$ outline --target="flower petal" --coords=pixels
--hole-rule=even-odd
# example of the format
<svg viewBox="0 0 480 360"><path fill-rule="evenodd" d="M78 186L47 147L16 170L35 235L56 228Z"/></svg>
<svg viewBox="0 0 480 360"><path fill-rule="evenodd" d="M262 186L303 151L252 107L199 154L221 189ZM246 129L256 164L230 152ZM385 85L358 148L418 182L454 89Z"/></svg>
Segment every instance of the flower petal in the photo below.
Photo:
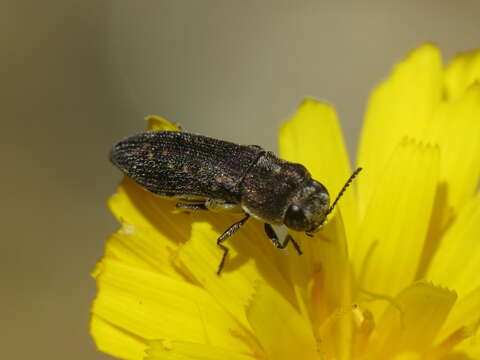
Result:
<svg viewBox="0 0 480 360"><path fill-rule="evenodd" d="M154 115L150 115L145 118L148 122L148 130L153 131L180 131L180 127L179 126L169 122L169 121L162 117Z"/></svg>
<svg viewBox="0 0 480 360"><path fill-rule="evenodd" d="M445 360L476 360L480 359L480 349L479 342L478 341L474 342L470 343L472 344L464 344L461 349L469 356L454 358L445 357Z"/></svg>
<svg viewBox="0 0 480 360"><path fill-rule="evenodd" d="M480 351L479 353L478 351L476 356L470 356L466 354L463 352L454 352L440 358L440 360L476 360L480 358Z"/></svg>
<svg viewBox="0 0 480 360"><path fill-rule="evenodd" d="M172 261L175 257L180 244L190 239L192 223L201 220L210 220L215 221L216 217L207 212L193 212L189 213L178 211L175 206L176 202L171 200L160 197L145 190L129 178L125 177L120 185L116 194L111 197L109 204L112 212L122 225L121 229L108 240L106 254L129 264L151 270L155 270L174 277L180 276Z"/></svg>
<svg viewBox="0 0 480 360"><path fill-rule="evenodd" d="M332 202L351 174L351 170L349 160L340 126L335 111L331 105L311 99L305 99L294 116L280 127L279 146L281 157L289 161L301 163L307 167L313 178L321 182L328 189ZM341 210L347 230L352 232L351 238L356 228L356 205L354 188L347 190L338 206Z"/></svg>
<svg viewBox="0 0 480 360"><path fill-rule="evenodd" d="M367 109L359 150L358 165L365 169L358 180L360 208L364 210L375 190L377 184L382 177L385 168L394 149L405 136L422 140L434 110L441 100L443 75L441 55L437 47L429 43L416 49L402 62L396 66L388 79L377 87L371 95Z"/></svg>
<svg viewBox="0 0 480 360"><path fill-rule="evenodd" d="M443 238L431 263L431 265L426 277L433 282L455 289L461 296L465 295L480 285L480 193L474 199L467 204Z"/></svg>
<svg viewBox="0 0 480 360"><path fill-rule="evenodd" d="M480 286L467 295L459 299L453 308L447 319L446 323L437 337L437 340L441 341L439 347L448 351L462 341L462 346L468 345L466 346L469 347L470 343L475 341L473 338L478 331L480 327ZM480 345L478 345L479 351L480 349ZM466 339L468 338L472 338L471 340Z"/></svg>
<svg viewBox="0 0 480 360"><path fill-rule="evenodd" d="M442 237L455 218L476 191L480 175L480 120L480 84L474 84L462 96L452 101L440 104L434 115L434 120L427 136L431 142L439 145L440 153L440 177L428 235L418 275L419 279L423 277L436 250Z"/></svg>
<svg viewBox="0 0 480 360"><path fill-rule="evenodd" d="M379 359L385 359L400 351L422 352L429 348L455 302L456 294L443 288L436 287L430 284L422 282L413 284L399 294L395 299L393 304L388 307L382 317L379 319L372 342L372 354L376 354Z"/></svg>
<svg viewBox="0 0 480 360"><path fill-rule="evenodd" d="M480 51L475 51L464 53L456 56L448 66L445 73L445 81L446 95L449 100L455 99L463 95L464 91L473 83L480 80Z"/></svg>
<svg viewBox="0 0 480 360"><path fill-rule="evenodd" d="M318 325L335 311L345 306L349 307L351 303L349 289L349 277L350 267L341 213L337 212L321 232L313 238L308 238L303 241L303 248L304 254L300 257L291 257L289 267L294 286L302 289L305 293L304 302L308 304L312 303L312 309L314 324Z"/></svg>
<svg viewBox="0 0 480 360"><path fill-rule="evenodd" d="M216 347L209 344L202 344L178 341L152 341L147 352L148 356L144 360L223 360L227 359L232 360L254 360L255 357L244 354L236 353L226 350L220 347Z"/></svg>
<svg viewBox="0 0 480 360"><path fill-rule="evenodd" d="M247 317L256 335L264 349L268 359L283 360L299 359L306 360L319 358L316 349L316 342L309 321L298 313L295 308L266 283L262 283L257 285L257 290L247 311Z"/></svg>
<svg viewBox="0 0 480 360"><path fill-rule="evenodd" d="M153 228L143 228L136 226L127 224L123 224L120 230L119 230L108 239L105 251L105 257L114 259L137 268L146 270L159 272L173 277L180 278L180 274L176 270L173 265L174 254L178 246Z"/></svg>
<svg viewBox="0 0 480 360"><path fill-rule="evenodd" d="M406 351L408 352L402 352L396 355L391 359L393 360L421 360L421 354L414 352Z"/></svg>
<svg viewBox="0 0 480 360"><path fill-rule="evenodd" d="M303 317L310 320L317 337L321 339L320 351L326 358L349 359L350 349L352 324L349 316L351 307L351 272L341 211L337 211L322 230L312 238L295 236L295 240L302 239L303 256L289 256L288 268L297 297L301 313Z"/></svg>
<svg viewBox="0 0 480 360"><path fill-rule="evenodd" d="M463 353L469 355L468 359L466 356L466 359L470 360L476 360L480 359L480 343L478 340L478 327L479 329L478 322L476 328L475 332L471 338L464 341L456 347L456 350ZM450 359L449 357L448 360Z"/></svg>
<svg viewBox="0 0 480 360"><path fill-rule="evenodd" d="M210 223L194 223L192 230L192 237L181 249L179 253L179 260L188 277L206 289L224 308L228 312L244 326L249 329L248 321L245 316L245 308L253 295L255 282L260 279L265 279L278 288L281 293L293 303L295 300L290 286L277 269L271 259L274 255L266 257L261 248L268 247L271 251L276 251L266 238L265 234L258 232L259 224L253 220L248 223L223 245L229 247L229 253L223 270L220 276L216 274L223 252L216 244L216 240L223 230L217 231L213 229ZM289 256L296 256L294 253Z"/></svg>
<svg viewBox="0 0 480 360"><path fill-rule="evenodd" d="M352 324L351 314L352 298L352 273L345 233L345 228L342 219L342 214L339 210L325 227L324 231L319 234L320 239L318 239L313 251L317 272L320 264L320 270L323 294L317 294L323 299L324 303L317 301L316 310L317 320L322 313L327 316L319 328L319 333L322 344L321 351L326 354L331 354L334 359L349 359L351 354ZM318 279L319 273L313 275L314 280Z"/></svg>
<svg viewBox="0 0 480 360"><path fill-rule="evenodd" d="M145 351L147 347L146 343L137 337L109 323L98 316L94 315L91 319L90 327L90 331L96 343L98 350L105 352L122 359L137 360L143 360L145 356Z"/></svg>
<svg viewBox="0 0 480 360"><path fill-rule="evenodd" d="M473 195L477 188L480 174L480 84L475 84L467 89L463 95L452 102L442 104L436 112L430 133L432 137L432 142L439 145L441 153L441 168L440 180L447 184L447 205L457 210Z"/></svg>
<svg viewBox="0 0 480 360"><path fill-rule="evenodd" d="M413 281L419 261L428 226L438 178L439 159L438 148L415 143L416 142L405 140L397 148L384 171L383 177L379 182L368 206L360 232L352 250L354 267L359 280L359 285L361 289L384 296L393 296Z"/></svg>
<svg viewBox="0 0 480 360"><path fill-rule="evenodd" d="M189 341L199 343L210 343L233 351L246 352L252 350L243 339L247 339L252 335L244 329L217 304L216 300L202 289L183 281L179 281L157 273L147 271L123 264L114 260L104 259L101 264L96 276L98 287L98 295L94 302L92 311L93 315L107 321L119 329L140 339L150 340L155 339L167 339ZM102 339L98 339L99 343L106 342ZM93 331L94 334L101 335L98 331Z"/></svg>
<svg viewBox="0 0 480 360"><path fill-rule="evenodd" d="M111 197L109 201L109 206L112 212L121 224L129 224L144 228L153 228L168 239L170 243L176 243L182 240L184 241L190 237L190 224L196 216L201 216L201 214L179 212L175 207L176 201L169 200L156 195L144 189L126 176L122 181L116 194Z"/></svg>

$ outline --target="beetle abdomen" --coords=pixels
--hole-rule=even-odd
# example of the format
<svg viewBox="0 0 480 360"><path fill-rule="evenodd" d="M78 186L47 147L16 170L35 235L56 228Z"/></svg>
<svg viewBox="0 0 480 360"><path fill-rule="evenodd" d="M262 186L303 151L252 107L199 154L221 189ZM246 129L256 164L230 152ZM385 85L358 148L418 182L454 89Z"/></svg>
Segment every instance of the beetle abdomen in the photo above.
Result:
<svg viewBox="0 0 480 360"><path fill-rule="evenodd" d="M249 170L256 162L263 150L257 146L245 146L194 134L172 131L150 131L129 137L117 143L111 151L111 161L130 177L146 189L154 193L165 196L173 196L190 195L223 200L238 203L240 199L238 185Z"/></svg>

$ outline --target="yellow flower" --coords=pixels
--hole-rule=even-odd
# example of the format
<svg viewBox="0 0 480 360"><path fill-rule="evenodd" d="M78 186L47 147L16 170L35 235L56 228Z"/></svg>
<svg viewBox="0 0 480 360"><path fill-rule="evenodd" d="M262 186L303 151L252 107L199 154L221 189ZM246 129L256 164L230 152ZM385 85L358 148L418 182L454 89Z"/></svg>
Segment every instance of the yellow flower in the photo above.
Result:
<svg viewBox="0 0 480 360"><path fill-rule="evenodd" d="M204 360L293 359L429 359L480 359L480 340L476 334L480 323L480 197L477 190L480 166L480 51L459 55L444 69L438 48L425 44L412 52L373 93L369 101L357 162L364 170L345 194L326 226L313 239L298 233L293 234L304 251L300 257L290 248L285 251L276 250L266 238L260 222L253 220L228 241L231 252L221 277L215 274L222 253L215 244L216 237L237 219L234 215L200 212L175 212L175 202L154 196L126 178L110 201L110 207L122 226L108 241L105 254L94 273L99 288L92 310L91 332L100 350L124 359L200 359ZM351 172L336 114L330 105L306 99L292 119L283 125L280 134L280 157L306 165L315 179L321 181L334 197ZM150 128L162 129L171 125L158 118L150 118Z"/></svg>

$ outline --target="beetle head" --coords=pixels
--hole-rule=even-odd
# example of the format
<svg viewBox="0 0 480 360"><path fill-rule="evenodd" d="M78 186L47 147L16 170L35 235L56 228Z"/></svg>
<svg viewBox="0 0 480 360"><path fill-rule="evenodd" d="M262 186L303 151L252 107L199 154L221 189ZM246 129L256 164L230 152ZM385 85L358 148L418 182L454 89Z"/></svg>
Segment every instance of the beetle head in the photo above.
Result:
<svg viewBox="0 0 480 360"><path fill-rule="evenodd" d="M293 196L286 209L284 216L284 224L291 229L308 233L312 233L318 231L324 222L329 211L330 198L327 189L320 183L312 179L306 182L300 187L298 192Z"/></svg>
<svg viewBox="0 0 480 360"><path fill-rule="evenodd" d="M313 233L319 230L326 220L327 215L331 213L342 196L353 180L360 172L363 169L359 166L352 174L345 183L331 206L329 206L330 199L327 189L320 183L312 179L308 180L300 188L297 194L291 199L284 216L284 224L291 229L299 231L305 231L309 237Z"/></svg>

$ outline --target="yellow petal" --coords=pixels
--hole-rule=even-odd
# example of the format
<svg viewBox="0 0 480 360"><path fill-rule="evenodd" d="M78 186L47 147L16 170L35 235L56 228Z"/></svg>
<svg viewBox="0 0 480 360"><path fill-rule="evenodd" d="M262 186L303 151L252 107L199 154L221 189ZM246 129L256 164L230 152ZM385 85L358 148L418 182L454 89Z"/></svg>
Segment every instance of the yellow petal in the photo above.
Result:
<svg viewBox="0 0 480 360"><path fill-rule="evenodd" d="M171 244L177 245L185 241L190 238L192 223L198 221L209 221L218 223L218 219L222 217L210 212L195 211L191 212L179 211L176 207L177 200L173 199L168 199L156 195L144 189L129 178L125 177L119 187L117 193L110 198L109 205L112 212L121 224L125 224L144 229L151 229L158 232L162 236ZM228 221L223 220L226 225Z"/></svg>
<svg viewBox="0 0 480 360"><path fill-rule="evenodd" d="M229 226L214 231L210 223L194 223L192 230L192 237L181 249L179 253L179 260L186 273L197 283L203 287L235 318L246 327L249 327L245 314L245 308L249 302L254 291L254 284L259 279L266 279L294 303L294 297L290 287L270 258L262 254L262 248L269 247L272 251L277 251L261 231L259 225L255 220L251 220L233 236L224 243L230 250L220 277L216 274L223 252L216 244L217 237ZM236 219L230 217L231 225ZM289 254L289 256L296 256L296 254Z"/></svg>
<svg viewBox="0 0 480 360"><path fill-rule="evenodd" d="M452 353L440 358L440 360L476 360L480 358L480 352L477 352L475 356L470 356L466 354L463 352L454 352Z"/></svg>
<svg viewBox="0 0 480 360"><path fill-rule="evenodd" d="M320 351L326 358L347 359L350 353L351 325L350 311L352 301L351 294L350 263L348 259L348 253L341 211L337 211L324 229L312 238L296 235L295 240L303 239L302 244L303 256L289 256L288 268L297 297L301 313L303 317L311 320L312 326L321 338Z"/></svg>
<svg viewBox="0 0 480 360"><path fill-rule="evenodd" d="M188 224L192 221L192 216L184 212L177 212L172 216L176 209L175 207L176 201L168 200L152 193L144 189L129 178L125 177L119 187L117 193L110 198L109 202L109 206L112 212L120 223L129 224L145 228L153 228L174 242L181 239L186 240L189 236L189 228Z"/></svg>
<svg viewBox="0 0 480 360"><path fill-rule="evenodd" d="M105 352L122 359L137 360L143 360L145 356L145 351L147 348L147 344L134 335L116 327L98 316L94 315L91 319L90 327L90 331L96 343L97 347L100 351Z"/></svg>
<svg viewBox="0 0 480 360"><path fill-rule="evenodd" d="M421 359L421 355L419 353L407 351L408 352L403 352L394 356L392 360L419 360Z"/></svg>
<svg viewBox="0 0 480 360"><path fill-rule="evenodd" d="M480 326L480 287L477 288L465 296L459 299L453 308L447 319L446 323L437 337L437 341L440 342L440 346L449 350L461 342L464 344L475 340L475 334L477 334Z"/></svg>
<svg viewBox="0 0 480 360"><path fill-rule="evenodd" d="M112 212L122 225L121 229L108 240L107 247L107 256L111 256L129 264L135 264L140 267L161 272L176 277L180 276L172 264L180 244L190 239L192 223L201 220L215 220L215 216L206 212L180 212L175 208L176 201L171 200L160 197L145 190L129 178L125 177L120 185L116 194L111 197L109 204Z"/></svg>
<svg viewBox="0 0 480 360"><path fill-rule="evenodd" d="M105 251L105 257L112 258L129 265L134 266L139 269L159 272L174 277L180 278L180 275L174 267L175 252L179 246L157 231L152 228L143 228L133 225L123 224L120 230L119 230L108 239Z"/></svg>
<svg viewBox="0 0 480 360"><path fill-rule="evenodd" d="M431 121L432 113L441 100L443 73L441 55L437 48L429 43L416 49L402 62L395 67L389 78L375 89L370 98L366 113L359 150L358 165L364 168L364 173L358 178L360 207L364 210L378 183L382 177L391 155L400 140L406 136L422 140L426 129Z"/></svg>
<svg viewBox="0 0 480 360"><path fill-rule="evenodd" d="M458 55L454 59L448 66L445 73L445 81L446 95L449 100L455 99L461 96L468 87L476 81L480 81L480 51L477 50Z"/></svg>
<svg viewBox="0 0 480 360"><path fill-rule="evenodd" d="M415 283L400 293L394 301L395 305L390 305L386 310L384 314L379 320L373 339L371 348L372 354L377 355L379 359L386 359L390 356L398 352L421 352L426 350L431 346L434 339L444 322L456 299L455 293L426 283Z"/></svg>
<svg viewBox="0 0 480 360"><path fill-rule="evenodd" d="M297 291L302 293L302 297L307 305L311 303L314 323L318 325L339 308L350 306L349 281L349 273L350 267L341 213L337 212L321 232L313 238L307 238L302 242L303 256L290 257L289 270Z"/></svg>
<svg viewBox="0 0 480 360"><path fill-rule="evenodd" d="M476 360L480 359L480 346L478 345L478 341L476 342L471 343L471 347L466 344L463 347L464 353L468 355L464 357L451 358L447 357L441 360Z"/></svg>
<svg viewBox="0 0 480 360"><path fill-rule="evenodd" d="M179 281L160 274L140 269L126 265L114 260L104 259L101 264L101 268L97 273L98 295L94 302L92 311L93 315L105 320L119 329L140 339L150 340L157 339L167 339L189 341L197 343L207 343L240 352L252 350L243 339L247 339L251 337L250 333L243 328L221 308L213 297L200 288L183 281ZM98 342L105 341L99 338Z"/></svg>
<svg viewBox="0 0 480 360"><path fill-rule="evenodd" d="M321 351L327 354L331 354L335 359L350 359L352 332L351 306L352 298L351 264L349 260L348 248L345 235L345 230L342 218L343 214L339 211L319 235L319 239L315 239L316 243L313 252L318 273L312 277L316 280L321 273L323 295L322 293L323 303L315 303L317 319L322 312L329 318L319 327L319 332L322 343Z"/></svg>
<svg viewBox="0 0 480 360"><path fill-rule="evenodd" d="M466 354L465 358L457 358L460 360L476 360L480 359L480 343L477 338L478 334L477 335L465 341L456 348L458 352L461 352L462 354ZM450 360L450 358L446 357L447 360ZM454 358L452 359L456 360L458 359Z"/></svg>
<svg viewBox="0 0 480 360"><path fill-rule="evenodd" d="M307 319L303 317L283 298L272 288L267 284L261 283L257 285L257 290L247 311L247 316L250 323L267 356L268 359L283 360L299 359L306 360L313 359L318 359L316 348L316 342L310 324Z"/></svg>
<svg viewBox="0 0 480 360"><path fill-rule="evenodd" d="M440 153L440 182L438 187L429 230L418 275L419 279L423 277L431 259L436 250L443 235L465 204L473 195L477 189L480 173L480 120L480 85L476 84L468 88L463 95L452 101L440 104L433 117L433 122L427 136L430 141L439 145Z"/></svg>
<svg viewBox="0 0 480 360"><path fill-rule="evenodd" d="M465 295L480 285L480 195L477 195L474 199L467 204L443 238L432 261L431 265L426 277L433 282L455 289L461 296Z"/></svg>
<svg viewBox="0 0 480 360"><path fill-rule="evenodd" d="M377 185L375 191L367 208L361 230L352 250L354 267L359 280L359 286L364 290L384 296L393 296L413 281L419 261L428 227L438 176L439 161L438 148L419 144L406 140L399 145L389 161L382 178Z"/></svg>
<svg viewBox="0 0 480 360"><path fill-rule="evenodd" d="M480 84L475 84L467 89L461 97L452 102L442 104L435 113L431 131L432 142L439 144L441 155L441 170L440 180L447 184L447 198L448 206L452 206L457 211L473 195L477 188L480 174Z"/></svg>
<svg viewBox="0 0 480 360"><path fill-rule="evenodd" d="M148 130L155 131L179 131L180 129L178 125L169 122L169 121L162 117L154 115L150 115L145 118L148 122Z"/></svg>
<svg viewBox="0 0 480 360"><path fill-rule="evenodd" d="M340 126L334 109L328 104L311 99L305 99L292 119L283 124L280 130L279 141L280 156L289 161L301 163L311 172L313 178L322 183L328 189L332 202L351 174L351 170ZM338 205L342 212L347 231L355 232L356 220L356 207L354 185L344 195Z"/></svg>
<svg viewBox="0 0 480 360"><path fill-rule="evenodd" d="M254 357L249 355L231 352L220 347L215 347L211 345L177 341L152 341L147 352L148 355L145 360L227 360L251 360L255 359Z"/></svg>

